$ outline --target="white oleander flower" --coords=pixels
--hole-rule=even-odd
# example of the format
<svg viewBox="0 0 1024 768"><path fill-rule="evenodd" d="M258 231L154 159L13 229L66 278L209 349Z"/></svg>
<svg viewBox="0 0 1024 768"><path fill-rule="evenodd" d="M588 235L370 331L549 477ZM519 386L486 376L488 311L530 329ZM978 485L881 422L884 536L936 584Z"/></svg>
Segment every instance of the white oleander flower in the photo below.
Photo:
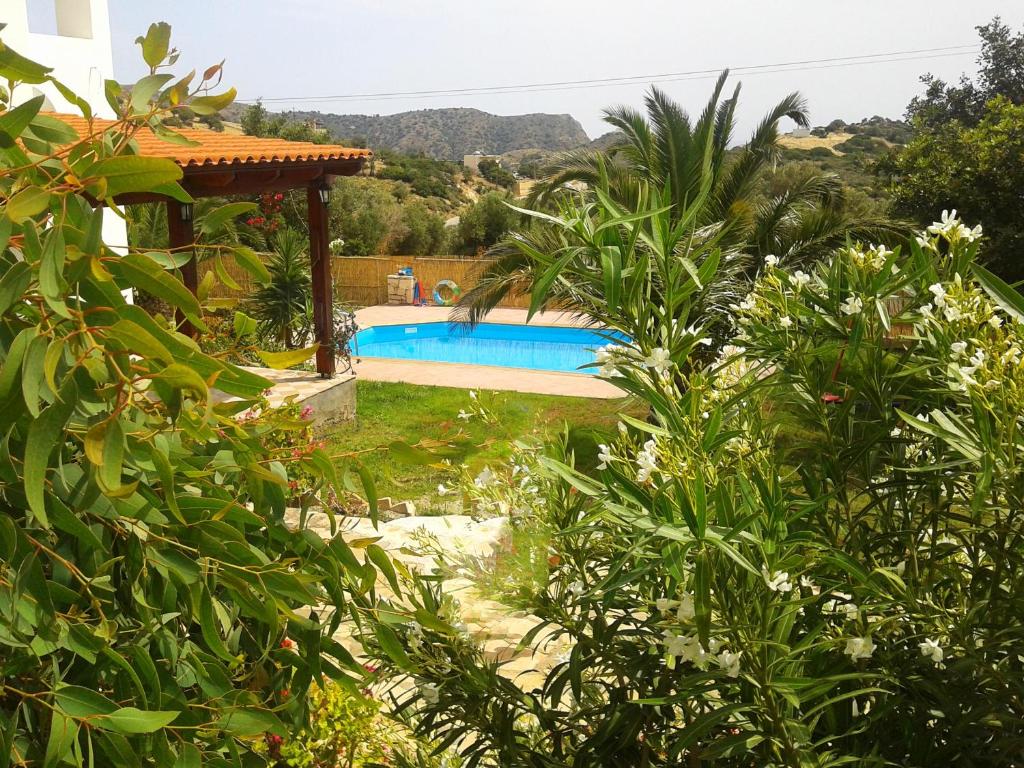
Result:
<svg viewBox="0 0 1024 768"><path fill-rule="evenodd" d="M659 347L651 350L650 354L644 359L644 365L655 372L660 376L664 376L672 364L671 357L669 351L663 348Z"/></svg>
<svg viewBox="0 0 1024 768"><path fill-rule="evenodd" d="M739 303L739 308L746 311L752 311L756 305L753 294L749 294Z"/></svg>
<svg viewBox="0 0 1024 768"><path fill-rule="evenodd" d="M824 611L831 613L843 613L847 620L855 620L859 614L859 608L852 602L852 595L840 592L834 592L835 598L825 602L822 607Z"/></svg>
<svg viewBox="0 0 1024 768"><path fill-rule="evenodd" d="M436 705L439 701L439 689L436 685L430 684L423 684L419 686L419 693L424 702L429 705Z"/></svg>
<svg viewBox="0 0 1024 768"><path fill-rule="evenodd" d="M950 211L943 210L940 221L935 222L927 228L927 231L933 234L938 234L945 235L958 228L959 222L956 216L957 212L955 208Z"/></svg>
<svg viewBox="0 0 1024 768"><path fill-rule="evenodd" d="M608 446L604 444L599 444L598 449L599 447L598 458L600 463L597 467L598 470L604 470L613 459L612 455Z"/></svg>
<svg viewBox="0 0 1024 768"><path fill-rule="evenodd" d="M801 587L810 590L814 595L818 595L820 592L820 588L811 578L806 575L801 575L799 582Z"/></svg>
<svg viewBox="0 0 1024 768"><path fill-rule="evenodd" d="M958 231L958 235L969 243L973 242L981 238L983 233L982 227L980 224L970 229L961 224Z"/></svg>
<svg viewBox="0 0 1024 768"><path fill-rule="evenodd" d="M790 328L793 324L792 319L788 316L784 316L779 321L780 325L784 328Z"/></svg>
<svg viewBox="0 0 1024 768"><path fill-rule="evenodd" d="M693 639L686 636L680 636L666 630L663 635L663 639L666 654L670 656L679 657L686 656L689 652L689 647Z"/></svg>
<svg viewBox="0 0 1024 768"><path fill-rule="evenodd" d="M954 322L962 318L962 312L957 306L947 301L946 305L943 310L943 313L946 320L950 322Z"/></svg>
<svg viewBox="0 0 1024 768"><path fill-rule="evenodd" d="M873 642L870 637L856 637L847 640L844 653L850 656L852 661L870 658L877 647Z"/></svg>
<svg viewBox="0 0 1024 768"><path fill-rule="evenodd" d="M922 656L930 657L935 664L942 663L944 656L944 652L937 640L926 638L924 642L918 643Z"/></svg>
<svg viewBox="0 0 1024 768"><path fill-rule="evenodd" d="M762 566L761 572L766 584L771 591L785 593L792 590L792 584L789 580L789 576L788 572L777 571L770 573L766 567Z"/></svg>
<svg viewBox="0 0 1024 768"><path fill-rule="evenodd" d="M437 491L439 495L443 496L449 493L449 489L442 483L437 486Z"/></svg>
<svg viewBox="0 0 1024 768"><path fill-rule="evenodd" d="M492 470L487 465L477 476L474 480L475 487L482 489L487 487L493 480L495 476Z"/></svg>
<svg viewBox="0 0 1024 768"><path fill-rule="evenodd" d="M658 598L655 602L656 610L660 613L666 613L678 604L678 601L667 598Z"/></svg>
<svg viewBox="0 0 1024 768"><path fill-rule="evenodd" d="M855 315L860 313L863 309L863 303L860 297L856 296L850 296L843 303L840 308L843 313L847 315Z"/></svg>
<svg viewBox="0 0 1024 768"><path fill-rule="evenodd" d="M636 459L636 464L638 469L637 476L637 480L642 483L650 479L651 475L657 468L657 448L655 440L652 438L645 442L643 448L638 455Z"/></svg>
<svg viewBox="0 0 1024 768"><path fill-rule="evenodd" d="M794 286L799 290L808 285L811 279L811 276L801 270L796 270L792 275L790 279Z"/></svg>
<svg viewBox="0 0 1024 768"><path fill-rule="evenodd" d="M1002 318L995 314L994 314L986 321L993 329L997 329L1001 327L1003 322Z"/></svg>
<svg viewBox="0 0 1024 768"><path fill-rule="evenodd" d="M472 418L472 414L468 413L464 409L460 409L459 413L458 413L457 417L462 420L468 420Z"/></svg>
<svg viewBox="0 0 1024 768"><path fill-rule="evenodd" d="M936 307L943 307L945 304L947 294L943 286L939 283L930 285L928 290L934 295L934 303Z"/></svg>
<svg viewBox="0 0 1024 768"><path fill-rule="evenodd" d="M779 258L772 254L770 254L765 257L765 262L766 266L771 267L776 267L779 263Z"/></svg>
<svg viewBox="0 0 1024 768"><path fill-rule="evenodd" d="M477 398L477 392L474 390L469 390L469 396L471 400L476 400Z"/></svg>
<svg viewBox="0 0 1024 768"><path fill-rule="evenodd" d="M740 670L740 659L742 651L734 653L727 650L724 650L716 656L716 660L720 668L725 671L726 675L731 678L735 678L739 676Z"/></svg>
<svg viewBox="0 0 1024 768"><path fill-rule="evenodd" d="M962 341L958 341L951 344L951 351L954 357L959 357L966 351L967 347L967 343Z"/></svg>
<svg viewBox="0 0 1024 768"><path fill-rule="evenodd" d="M695 608L692 593L684 592L681 596L676 614L677 619L682 622L690 621L694 619L695 615Z"/></svg>

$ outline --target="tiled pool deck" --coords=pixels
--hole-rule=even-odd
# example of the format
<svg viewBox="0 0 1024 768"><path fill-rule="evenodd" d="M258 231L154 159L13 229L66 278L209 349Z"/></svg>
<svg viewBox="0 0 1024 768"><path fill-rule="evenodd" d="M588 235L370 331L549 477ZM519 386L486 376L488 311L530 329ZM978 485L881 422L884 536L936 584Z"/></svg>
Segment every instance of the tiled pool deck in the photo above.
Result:
<svg viewBox="0 0 1024 768"><path fill-rule="evenodd" d="M609 399L623 397L624 393L613 385L588 374L554 372L492 366L377 358L354 358L354 371L364 380L393 382L475 389L505 390L529 393ZM369 306L355 313L360 328L417 323L444 322L449 319L450 309L443 307ZM581 324L580 319L566 313L549 312L536 314L529 325L568 326ZM522 309L498 309L491 311L485 322L511 324L526 324L527 311Z"/></svg>

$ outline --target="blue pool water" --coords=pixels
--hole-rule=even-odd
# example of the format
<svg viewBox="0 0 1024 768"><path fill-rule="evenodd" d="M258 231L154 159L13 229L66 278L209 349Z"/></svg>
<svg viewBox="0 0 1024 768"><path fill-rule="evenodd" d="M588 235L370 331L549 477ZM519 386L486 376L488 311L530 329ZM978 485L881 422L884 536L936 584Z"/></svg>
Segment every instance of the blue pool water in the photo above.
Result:
<svg viewBox="0 0 1024 768"><path fill-rule="evenodd" d="M580 367L594 362L596 349L610 342L607 334L581 328L549 327L482 323L472 328L444 322L373 327L357 332L354 350L359 357L375 357L476 364L552 371L579 372ZM589 368L581 372L593 373L595 369Z"/></svg>

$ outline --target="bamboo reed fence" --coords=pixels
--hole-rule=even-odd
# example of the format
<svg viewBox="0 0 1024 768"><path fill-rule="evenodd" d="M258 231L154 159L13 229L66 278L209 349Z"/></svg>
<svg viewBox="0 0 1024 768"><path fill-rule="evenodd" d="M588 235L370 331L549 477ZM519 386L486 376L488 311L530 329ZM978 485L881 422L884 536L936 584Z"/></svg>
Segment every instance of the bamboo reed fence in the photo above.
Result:
<svg viewBox="0 0 1024 768"><path fill-rule="evenodd" d="M448 257L376 256L370 257L334 256L331 261L335 301L355 306L369 306L387 303L387 277L403 267L410 267L422 286L423 296L431 304L435 284L446 279L455 282L464 292L472 287L489 260L473 257ZM231 278L241 287L236 291L219 282L212 294L219 298L245 299L256 289L252 278L230 260L226 260L224 266ZM511 296L498 306L524 308L529 306L529 296ZM200 272L204 272L204 265L200 264Z"/></svg>

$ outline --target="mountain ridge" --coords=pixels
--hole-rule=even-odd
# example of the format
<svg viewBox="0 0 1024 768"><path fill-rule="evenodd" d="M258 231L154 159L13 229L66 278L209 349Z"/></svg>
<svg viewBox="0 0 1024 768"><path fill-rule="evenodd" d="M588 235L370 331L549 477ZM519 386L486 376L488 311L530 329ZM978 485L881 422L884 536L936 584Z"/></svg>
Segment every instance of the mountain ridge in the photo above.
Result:
<svg viewBox="0 0 1024 768"><path fill-rule="evenodd" d="M317 111L289 111L283 113L288 119L307 122L314 121L340 139L358 140L372 147L385 148L409 154L423 154L437 159L461 161L463 156L479 151L485 154L503 154L512 150L537 149L552 151L572 149L588 143L590 139L578 121L569 114L534 113L519 115L496 115L472 108L444 108L419 110L386 115L367 115L324 113Z"/></svg>

